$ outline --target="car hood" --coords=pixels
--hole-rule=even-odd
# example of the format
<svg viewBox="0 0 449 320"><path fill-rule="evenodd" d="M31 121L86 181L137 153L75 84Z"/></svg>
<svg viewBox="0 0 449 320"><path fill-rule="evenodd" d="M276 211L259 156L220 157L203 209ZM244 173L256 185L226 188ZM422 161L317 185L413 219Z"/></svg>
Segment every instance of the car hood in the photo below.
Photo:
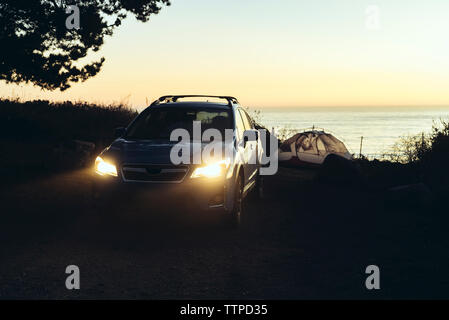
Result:
<svg viewBox="0 0 449 320"><path fill-rule="evenodd" d="M170 155L172 148L179 143L159 140L127 140L122 138L115 140L112 144L102 155L108 158L113 158L115 162L133 164L131 163L150 164L171 164ZM192 163L194 154L201 153L204 148L209 143L199 142L190 142L188 143L180 143L181 146L190 148L190 163Z"/></svg>

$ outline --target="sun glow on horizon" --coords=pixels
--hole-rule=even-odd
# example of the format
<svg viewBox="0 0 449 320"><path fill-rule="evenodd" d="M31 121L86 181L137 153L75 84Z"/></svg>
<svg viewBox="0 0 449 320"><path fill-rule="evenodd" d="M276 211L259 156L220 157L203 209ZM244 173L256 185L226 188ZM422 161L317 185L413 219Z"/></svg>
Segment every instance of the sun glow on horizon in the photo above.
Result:
<svg viewBox="0 0 449 320"><path fill-rule="evenodd" d="M100 56L106 56L104 68L97 76L64 92L47 92L28 85L10 85L0 82L0 97L14 96L24 99L79 100L97 103L125 103L140 110L153 100L165 94L208 94L236 96L243 105L260 108L268 107L335 106L449 106L449 43L444 40L449 29L449 2L438 0L416 3L400 0L394 2L383 0L376 1L381 11L381 29L371 31L365 27L365 9L372 2L351 0L340 1L324 0L308 3L290 0L274 1L236 1L219 2L202 0L173 0L171 5L144 25L129 18L106 43L100 52L88 57L93 60Z"/></svg>

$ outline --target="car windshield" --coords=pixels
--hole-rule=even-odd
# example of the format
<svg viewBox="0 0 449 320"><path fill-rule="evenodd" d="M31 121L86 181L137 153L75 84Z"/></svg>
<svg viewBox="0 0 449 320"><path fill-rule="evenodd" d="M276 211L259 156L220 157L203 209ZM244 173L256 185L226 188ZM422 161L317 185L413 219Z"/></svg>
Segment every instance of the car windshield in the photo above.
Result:
<svg viewBox="0 0 449 320"><path fill-rule="evenodd" d="M192 140L193 137L193 121L201 121L201 136L205 130L212 128L219 130L224 140L225 129L232 129L232 120L230 110L206 108L167 107L161 108L151 108L144 112L132 125L129 129L126 138L131 139L145 140L160 139L169 139L173 130L178 129L186 129L189 133Z"/></svg>

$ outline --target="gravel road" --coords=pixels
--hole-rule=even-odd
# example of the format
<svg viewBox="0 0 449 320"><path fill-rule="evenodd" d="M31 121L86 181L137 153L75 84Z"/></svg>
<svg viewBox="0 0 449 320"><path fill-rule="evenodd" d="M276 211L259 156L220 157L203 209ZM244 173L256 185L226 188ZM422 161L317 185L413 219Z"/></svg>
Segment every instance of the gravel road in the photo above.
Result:
<svg viewBox="0 0 449 320"><path fill-rule="evenodd" d="M237 230L226 230L212 217L197 213L184 213L181 207L177 212L166 213L157 204L125 201L99 216L92 201L90 172L83 170L61 174L13 186L3 186L1 193L0 238L0 299L7 299L237 299L315 299L442 298L449 298L448 253L449 242L445 230L447 222L443 212L420 210L386 210L382 193L363 191L316 183L313 179L313 172L282 168L278 175L266 178L266 199L259 201L251 198L246 202L243 226ZM365 268L371 264L379 266L381 274L381 289L368 291L365 287ZM69 264L80 267L81 290L67 290L65 269Z"/></svg>

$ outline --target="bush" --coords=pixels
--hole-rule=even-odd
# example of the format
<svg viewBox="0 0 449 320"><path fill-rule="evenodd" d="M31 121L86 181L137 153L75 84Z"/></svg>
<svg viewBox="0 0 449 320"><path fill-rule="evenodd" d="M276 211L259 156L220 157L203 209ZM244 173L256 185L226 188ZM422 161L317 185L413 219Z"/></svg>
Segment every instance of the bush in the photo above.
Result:
<svg viewBox="0 0 449 320"><path fill-rule="evenodd" d="M434 156L442 153L449 152L449 122L440 119L439 123L434 122L431 133L425 133L423 132L417 135L400 137L400 139L393 145L391 153L384 153L383 158L392 162L405 163L422 162L427 159L432 155Z"/></svg>
<svg viewBox="0 0 449 320"><path fill-rule="evenodd" d="M382 160L382 161L376 159L371 161L365 158L361 158L356 160L366 180L371 187L382 190L385 189L400 185L414 184L420 182L420 173L416 164L414 163L405 164L401 163Z"/></svg>
<svg viewBox="0 0 449 320"><path fill-rule="evenodd" d="M79 167L92 163L95 156L102 149L114 140L114 128L127 125L138 113L122 105L102 106L85 103L74 103L70 102L56 103L41 100L26 102L15 100L0 99L0 173L5 181L18 181L42 174ZM78 142L74 140L86 141L91 143ZM80 148L80 146L88 146L88 148Z"/></svg>
<svg viewBox="0 0 449 320"><path fill-rule="evenodd" d="M429 185L433 190L441 195L445 195L449 189L449 172L448 168L449 160L449 121L440 119L439 122L435 122L432 127L432 131L428 134L424 133L415 136L401 137L399 141L393 147L394 151L393 155L389 155L389 160L395 163L399 163L404 164L402 172L408 171L412 168L419 180Z"/></svg>
<svg viewBox="0 0 449 320"><path fill-rule="evenodd" d="M404 136L400 137L398 141L394 144L391 151L382 155L382 159L393 162L398 163L403 163L403 164L416 162L422 160L423 154L427 152L431 146L430 135L423 132L419 134L411 136Z"/></svg>
<svg viewBox="0 0 449 320"><path fill-rule="evenodd" d="M423 173L427 183L431 185L434 189L434 190L442 195L446 196L449 189L449 172L448 168L449 162L449 122L440 119L440 126L434 125L432 131L430 138L431 143L431 147L422 154L420 161Z"/></svg>
<svg viewBox="0 0 449 320"><path fill-rule="evenodd" d="M121 126L126 126L138 113L123 105L101 106L81 102L77 103L68 102L54 103L40 100L25 102L20 102L16 100L10 100L0 99L0 131L1 139L20 141L37 141L49 143L57 143L75 139L93 142L98 146L102 147L108 144L113 140L114 128Z"/></svg>

